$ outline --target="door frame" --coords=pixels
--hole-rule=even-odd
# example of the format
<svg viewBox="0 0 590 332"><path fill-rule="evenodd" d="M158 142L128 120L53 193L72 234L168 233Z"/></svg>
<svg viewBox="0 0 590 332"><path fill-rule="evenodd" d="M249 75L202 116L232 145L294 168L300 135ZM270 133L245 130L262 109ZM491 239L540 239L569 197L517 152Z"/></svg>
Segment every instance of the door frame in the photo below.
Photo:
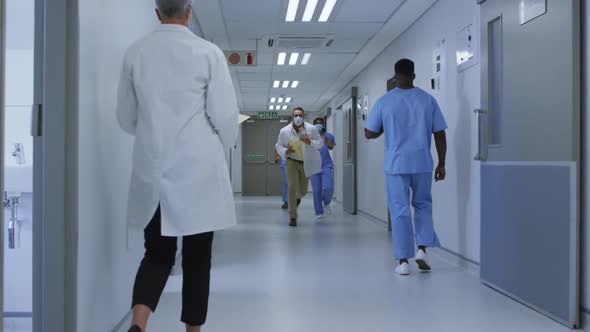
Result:
<svg viewBox="0 0 590 332"><path fill-rule="evenodd" d="M76 117L68 119L68 115L75 114L78 92L77 84L78 62L78 0L35 0L35 83L34 104L41 105L41 136L34 138L34 154L33 255L33 332L74 331L76 326L75 302L77 266L76 262L77 239L76 235L77 223L70 213L77 211L77 198L73 196L65 197L69 194L70 185L77 182L75 165L65 151L76 151L78 139L73 129L77 127ZM66 201L70 207L66 212ZM68 121L74 124L68 127Z"/></svg>
<svg viewBox="0 0 590 332"><path fill-rule="evenodd" d="M346 211L345 207L345 212L355 215L358 213L358 164L357 156L358 138L357 129L358 131L358 87L355 86L350 89L350 95L345 100L337 109L344 113L348 111L344 109L344 105L350 102L351 106L349 122L344 125L343 131L349 131L349 137L350 142L343 142L342 159L342 172L341 177L345 176L344 170L346 165L352 165L353 169L353 211ZM348 144L350 144L352 161L349 164L347 160L348 154ZM346 191L343 187L343 205L345 205L345 201L344 196ZM344 181L342 181L342 185L344 186Z"/></svg>
<svg viewBox="0 0 590 332"><path fill-rule="evenodd" d="M5 101L4 95L5 93L5 83L4 85L5 77L4 73L5 63L5 34L6 30L5 17L5 0L0 0L0 79L0 133L5 133L4 127ZM4 289L4 213L0 213L0 289ZM0 189L4 189L4 135L0 134ZM3 316L4 310L4 296L0 296L0 332L3 332L4 322Z"/></svg>

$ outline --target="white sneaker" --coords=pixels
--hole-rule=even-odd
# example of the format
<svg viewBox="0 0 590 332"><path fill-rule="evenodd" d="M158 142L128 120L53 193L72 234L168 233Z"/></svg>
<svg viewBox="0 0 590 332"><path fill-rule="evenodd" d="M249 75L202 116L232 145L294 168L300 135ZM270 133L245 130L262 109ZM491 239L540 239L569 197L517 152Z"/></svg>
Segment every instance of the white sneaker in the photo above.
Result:
<svg viewBox="0 0 590 332"><path fill-rule="evenodd" d="M324 207L325 212L327 215L331 215L333 212L330 206L328 205Z"/></svg>
<svg viewBox="0 0 590 332"><path fill-rule="evenodd" d="M320 214L322 215L316 215L316 219L318 219L319 220L324 218L324 214Z"/></svg>
<svg viewBox="0 0 590 332"><path fill-rule="evenodd" d="M429 271L432 269L431 268L428 263L428 258L426 253L424 250L420 249L417 253L415 258L419 268L422 271Z"/></svg>
<svg viewBox="0 0 590 332"><path fill-rule="evenodd" d="M401 275L408 275L410 274L409 269L409 264L407 263L402 263L396 267L395 272Z"/></svg>

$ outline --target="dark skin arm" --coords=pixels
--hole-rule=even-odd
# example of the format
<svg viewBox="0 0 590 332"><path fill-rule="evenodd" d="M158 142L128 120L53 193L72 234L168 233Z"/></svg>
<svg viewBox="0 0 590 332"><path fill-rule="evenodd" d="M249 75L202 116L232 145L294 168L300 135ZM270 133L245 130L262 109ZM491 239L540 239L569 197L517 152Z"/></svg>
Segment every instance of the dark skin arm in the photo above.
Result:
<svg viewBox="0 0 590 332"><path fill-rule="evenodd" d="M334 145L331 140L327 137L324 140L325 145L326 145L330 151L334 149Z"/></svg>
<svg viewBox="0 0 590 332"><path fill-rule="evenodd" d="M446 176L446 171L445 167L447 147L446 135L445 131L434 132L434 136L439 162L435 172L435 180L436 182L445 180Z"/></svg>
<svg viewBox="0 0 590 332"><path fill-rule="evenodd" d="M373 132L365 128L364 130L365 132L365 137L370 140L371 139L376 139L380 137L384 132L383 129L378 133Z"/></svg>

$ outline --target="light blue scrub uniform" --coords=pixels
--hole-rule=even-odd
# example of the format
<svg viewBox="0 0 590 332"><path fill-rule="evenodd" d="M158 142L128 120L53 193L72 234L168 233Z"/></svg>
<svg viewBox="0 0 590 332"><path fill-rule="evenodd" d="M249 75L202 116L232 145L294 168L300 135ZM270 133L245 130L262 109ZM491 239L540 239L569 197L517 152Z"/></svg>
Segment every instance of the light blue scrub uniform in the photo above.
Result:
<svg viewBox="0 0 590 332"><path fill-rule="evenodd" d="M282 174L283 184L282 197L283 203L287 203L288 201L288 183L286 169L286 161L281 158L280 163L281 170Z"/></svg>
<svg viewBox="0 0 590 332"><path fill-rule="evenodd" d="M434 163L431 153L431 142L433 133L447 129L447 124L435 99L430 95L421 89L417 88L406 90L396 88L379 99L369 115L365 128L376 133L384 131L385 147L384 166L388 198L388 206L390 211L393 231L394 257L399 260L411 258L415 255L414 229L412 225L410 205L410 188L412 192L412 203L415 213L414 219L416 236L415 241L417 246L439 247L440 243L433 226L432 201L431 189L432 185Z"/></svg>
<svg viewBox="0 0 590 332"><path fill-rule="evenodd" d="M311 180L313 191L314 205L316 217L324 214L324 206L329 206L332 200L334 192L334 165L328 147L324 144L320 151L322 162L322 171L312 176ZM336 145L334 136L326 131L322 137L323 140L329 139L333 145Z"/></svg>

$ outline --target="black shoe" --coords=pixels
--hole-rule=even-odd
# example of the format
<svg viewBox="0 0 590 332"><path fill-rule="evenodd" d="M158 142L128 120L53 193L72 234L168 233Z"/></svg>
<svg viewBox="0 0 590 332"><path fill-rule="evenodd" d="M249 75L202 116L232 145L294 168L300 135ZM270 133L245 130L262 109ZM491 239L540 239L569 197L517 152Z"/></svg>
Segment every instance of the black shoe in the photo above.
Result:
<svg viewBox="0 0 590 332"><path fill-rule="evenodd" d="M129 332L142 332L141 328L139 326L135 325L131 327L128 331Z"/></svg>
<svg viewBox="0 0 590 332"><path fill-rule="evenodd" d="M297 220L295 219L291 219L290 223L289 224L290 227L297 227Z"/></svg>
<svg viewBox="0 0 590 332"><path fill-rule="evenodd" d="M298 208L301 203L301 199L297 199L297 206Z"/></svg>
<svg viewBox="0 0 590 332"><path fill-rule="evenodd" d="M288 209L288 203L286 202L282 205L282 209Z"/></svg>

